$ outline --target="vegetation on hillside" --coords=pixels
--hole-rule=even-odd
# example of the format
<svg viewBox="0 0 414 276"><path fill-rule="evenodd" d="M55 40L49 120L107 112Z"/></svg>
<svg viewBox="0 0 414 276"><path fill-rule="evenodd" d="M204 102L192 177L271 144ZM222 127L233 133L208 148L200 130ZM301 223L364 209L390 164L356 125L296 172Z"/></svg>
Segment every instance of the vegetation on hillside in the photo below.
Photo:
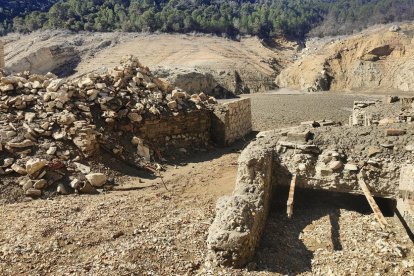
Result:
<svg viewBox="0 0 414 276"><path fill-rule="evenodd" d="M48 11L51 6L59 0L43 0L39 1L29 0L0 0L0 35L13 30L12 19L18 16L23 16L33 11L38 12Z"/></svg>
<svg viewBox="0 0 414 276"><path fill-rule="evenodd" d="M302 38L310 32L317 35L349 33L373 24L404 20L410 20L414 18L414 0L234 0L67 0L63 1L51 0L38 1L30 0L8 1L5 7L0 7L0 35L9 31L28 32L39 29L57 29L61 28L77 31L100 31L104 32L117 30L135 32L149 31L174 32L199 32L221 34L233 37L247 34L267 37L281 34L298 38Z"/></svg>

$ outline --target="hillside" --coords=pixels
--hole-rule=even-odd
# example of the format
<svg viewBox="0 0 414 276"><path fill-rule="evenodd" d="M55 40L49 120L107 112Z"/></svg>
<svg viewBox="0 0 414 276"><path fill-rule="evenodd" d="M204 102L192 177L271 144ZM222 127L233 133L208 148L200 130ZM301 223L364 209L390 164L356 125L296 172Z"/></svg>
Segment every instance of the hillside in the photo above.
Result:
<svg viewBox="0 0 414 276"><path fill-rule="evenodd" d="M6 64L8 70L16 72L27 70L37 73L44 74L50 71L62 76L77 77L93 71L99 71L102 67L111 68L117 64L122 56L129 55L135 55L161 78L167 78L169 82L190 92L197 92L202 91L221 97L225 96L229 92L237 94L270 90L275 88L274 80L279 71L289 63L296 50L297 44L282 40L273 41L273 46L266 46L258 37L247 37L237 41L207 35L151 34L153 35L122 33L92 33L88 32L76 33L65 31L43 31L27 35L11 34L5 37L6 45Z"/></svg>
<svg viewBox="0 0 414 276"><path fill-rule="evenodd" d="M213 0L106 0L78 0L60 1L50 0L44 1L23 0L19 1L9 1L4 7L0 7L0 35L11 31L28 32L40 29L67 29L77 31L90 31L107 32L116 31L139 32L178 32L183 33L196 32L220 34L229 37L236 38L240 35L256 35L262 37L270 37L282 35L302 39L309 34L323 36L350 33L360 30L374 24L414 19L414 0L371 0L367 1L353 0L316 0L312 1L294 0L275 0L271 1L263 0L241 0L235 1Z"/></svg>
<svg viewBox="0 0 414 276"><path fill-rule="evenodd" d="M327 90L340 91L359 91L363 92L372 91L379 92L396 91L404 91L409 92L414 91L414 53L413 49L414 37L414 26L411 22L400 26L394 25L379 26L355 35L322 40L312 40L308 42L308 47L303 50L299 59L282 71L276 80L278 86L313 91Z"/></svg>

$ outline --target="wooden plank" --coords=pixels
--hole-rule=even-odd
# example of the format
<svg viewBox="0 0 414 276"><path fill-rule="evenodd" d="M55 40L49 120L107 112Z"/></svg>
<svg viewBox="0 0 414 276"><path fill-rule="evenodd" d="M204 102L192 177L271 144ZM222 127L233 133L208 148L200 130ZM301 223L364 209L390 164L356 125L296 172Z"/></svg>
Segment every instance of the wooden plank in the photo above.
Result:
<svg viewBox="0 0 414 276"><path fill-rule="evenodd" d="M297 178L296 174L294 174L291 181L290 186L289 195L287 203L287 214L288 218L291 218L293 214L294 196L296 182L296 178Z"/></svg>
<svg viewBox="0 0 414 276"><path fill-rule="evenodd" d="M374 199L365 182L363 179L364 178L360 175L358 178L359 180L359 184L374 214L381 227L384 229L388 226L388 224L386 220Z"/></svg>

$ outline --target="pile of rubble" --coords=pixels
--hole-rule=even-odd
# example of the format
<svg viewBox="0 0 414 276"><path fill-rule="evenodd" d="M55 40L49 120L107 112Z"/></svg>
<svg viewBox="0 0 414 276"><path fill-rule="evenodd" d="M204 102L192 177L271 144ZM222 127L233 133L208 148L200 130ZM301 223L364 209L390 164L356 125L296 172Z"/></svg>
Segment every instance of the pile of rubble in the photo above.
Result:
<svg viewBox="0 0 414 276"><path fill-rule="evenodd" d="M43 190L56 191L61 194L73 192L91 193L104 186L108 180L106 175L92 170L93 165L92 158L102 148L119 159L131 162L137 166L141 166L153 160L151 151L140 137L136 137L134 131L147 120L153 120L168 116L175 116L196 110L212 108L216 103L216 99L207 96L203 93L190 95L178 89L173 90L171 86L152 76L148 67L142 66L136 58L129 56L122 59L121 65L108 72L90 74L79 80L67 81L49 73L45 75L32 75L28 71L12 76L0 71L0 177L6 182L20 183L26 195L36 197L41 196Z"/></svg>

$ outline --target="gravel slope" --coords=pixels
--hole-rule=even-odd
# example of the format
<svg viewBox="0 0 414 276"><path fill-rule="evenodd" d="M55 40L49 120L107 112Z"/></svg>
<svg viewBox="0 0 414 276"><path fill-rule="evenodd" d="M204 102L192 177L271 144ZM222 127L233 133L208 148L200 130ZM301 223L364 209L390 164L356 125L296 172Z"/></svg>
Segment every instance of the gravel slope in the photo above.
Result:
<svg viewBox="0 0 414 276"><path fill-rule="evenodd" d="M353 102L357 100L366 100L375 98L375 96L371 96L344 94L329 93L323 94L291 94L293 95L270 93L268 94L257 94L243 95L243 97L248 97L252 99L252 110L253 130L258 131L269 130L284 127L296 125L304 121L330 119L338 122L347 123L352 110Z"/></svg>

